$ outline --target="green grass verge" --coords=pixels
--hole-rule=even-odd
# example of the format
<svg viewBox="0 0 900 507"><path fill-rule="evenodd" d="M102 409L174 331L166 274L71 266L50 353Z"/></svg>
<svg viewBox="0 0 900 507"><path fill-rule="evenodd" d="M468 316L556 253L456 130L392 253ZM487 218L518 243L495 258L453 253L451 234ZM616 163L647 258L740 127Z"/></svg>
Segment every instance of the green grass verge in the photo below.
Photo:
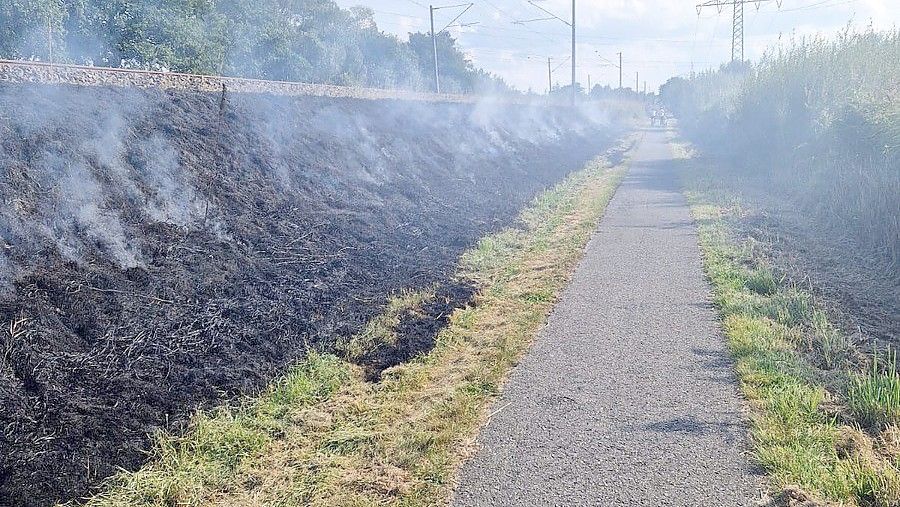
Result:
<svg viewBox="0 0 900 507"><path fill-rule="evenodd" d="M160 436L147 465L135 472L122 472L109 480L101 493L88 501L90 506L255 505L277 506L316 505L444 505L452 489L454 477L507 374L528 347L566 283L606 205L625 172L623 167L610 168L599 159L539 196L521 215L522 227L487 236L462 257L458 274L481 286L476 306L455 311L431 352L384 372L381 383L366 382L362 369L334 356L313 353L258 397L244 402L241 406L197 415L183 436ZM391 342L398 314L422 301L428 293L398 293L386 310L359 335L340 347L350 357L365 353L380 342Z"/></svg>
<svg viewBox="0 0 900 507"><path fill-rule="evenodd" d="M844 505L900 506L900 455L897 451L896 426L900 419L900 379L891 361L872 361L867 371L858 371L850 341L833 326L809 293L778 278L752 241L736 237L729 220L748 213L702 161L687 161L685 187L698 228L704 262L743 392L752 406L752 437L756 460L764 467L775 490L797 486L817 499Z"/></svg>

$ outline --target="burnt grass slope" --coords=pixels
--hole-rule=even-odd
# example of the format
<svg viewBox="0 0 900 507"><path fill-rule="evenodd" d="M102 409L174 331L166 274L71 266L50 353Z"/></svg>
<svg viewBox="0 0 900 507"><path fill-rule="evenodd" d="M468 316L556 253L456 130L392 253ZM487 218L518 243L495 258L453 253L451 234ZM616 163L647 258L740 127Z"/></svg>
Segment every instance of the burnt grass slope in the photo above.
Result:
<svg viewBox="0 0 900 507"><path fill-rule="evenodd" d="M119 467L133 469L140 466L154 430L178 431L193 411L254 392L311 346L328 351L339 337L351 336L383 308L393 290L438 286L438 293L471 295L449 279L460 253L483 235L512 223L518 210L536 194L608 146L617 131L565 112L526 106L417 104L389 101L207 94L150 90L0 84L0 455L0 505L39 506L80 497ZM379 368L410 356L416 351L403 349L399 358L376 357ZM411 328L435 332L431 323L415 323ZM416 350L429 347L427 339L412 340Z"/></svg>

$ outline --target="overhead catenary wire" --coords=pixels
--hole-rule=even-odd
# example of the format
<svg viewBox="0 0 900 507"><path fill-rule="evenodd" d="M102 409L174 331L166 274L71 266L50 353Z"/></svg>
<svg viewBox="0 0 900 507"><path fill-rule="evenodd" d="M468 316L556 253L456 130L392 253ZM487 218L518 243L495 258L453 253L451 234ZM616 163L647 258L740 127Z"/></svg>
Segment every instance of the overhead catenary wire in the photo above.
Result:
<svg viewBox="0 0 900 507"><path fill-rule="evenodd" d="M571 55L569 55L564 58L562 62L560 62L557 66L552 69L552 72L554 72L559 69L562 65L566 64L571 58Z"/></svg>
<svg viewBox="0 0 900 507"><path fill-rule="evenodd" d="M694 39L687 39L642 37L623 37L579 35L579 39L585 39L591 41L609 41L601 43L596 43L592 45L619 45L623 42L640 43L692 44L696 44ZM549 37L547 32L532 30L520 26L514 27L506 27L483 23L478 23L478 29L465 32L467 37L496 37L496 34L488 33L494 31L500 31L523 34L528 33ZM377 13L406 18L427 23L427 18L408 14L372 9ZM504 35L503 38L533 42L533 38L524 36ZM404 27L408 25L386 21L379 21L379 25L386 25ZM725 45L725 41L711 41L715 44ZM547 38L548 42L559 43L557 39Z"/></svg>
<svg viewBox="0 0 900 507"><path fill-rule="evenodd" d="M512 28L492 26L488 27L495 30L510 31L521 31L540 35L550 42L555 44L556 40L551 37L551 34L530 29L523 26ZM511 23L515 23L515 18L506 11L502 9L490 0L484 0L482 1L496 10L499 16L504 17ZM483 9L485 9L480 2L475 5Z"/></svg>
<svg viewBox="0 0 900 507"><path fill-rule="evenodd" d="M457 3L441 7L448 8L463 8L445 26L435 32L451 31L454 37L460 39L460 49L470 58L478 60L505 61L528 60L545 62L549 52L526 51L496 48L488 41L500 38L532 43L537 42L537 46L548 46L543 42L562 45L558 30L536 30L528 28L521 24L514 24L522 13L522 9L501 3L496 0L484 0L480 2ZM713 49L732 43L718 37L718 28L721 16L702 12L696 19L690 38L641 36L615 33L605 34L579 34L579 52L585 51L581 46L586 44L588 52L582 62L571 62L573 69L588 69L616 66L605 57L591 58L590 49L600 46L624 45L651 48L669 45L684 45L689 47L690 56L686 59L656 59L636 60L632 63L671 67L688 67L691 72L696 72L697 65L707 66L716 64L711 57ZM385 20L379 24L422 29L423 23L428 21L420 16L388 10L374 9L378 14L397 17L410 22L394 23ZM570 21L542 5L537 5L541 0L526 0L522 5L535 9L548 16L517 20L523 23L540 20L558 20L570 27ZM802 11L855 3L859 0L806 0L810 3L780 10L781 12ZM700 42L701 19L715 18L715 24L707 42ZM755 26L761 30L759 16L772 14L764 9L757 8L752 15L748 15L748 28ZM457 23L465 14L475 12L475 19L485 17L476 26L471 23ZM738 1L756 3L749 0L718 0L706 4L718 3L731 5ZM422 7L423 3L417 0L403 0L411 5ZM559 70L561 58L553 57L554 70ZM698 54L698 44L706 46L703 54ZM755 42L750 48L759 48ZM599 71L601 76L610 72ZM754 39L763 37L749 36Z"/></svg>
<svg viewBox="0 0 900 507"><path fill-rule="evenodd" d="M554 43L559 41L551 39L546 33L523 28L511 28L479 23L479 30L487 30L491 31L495 30L522 33L531 33L549 37L546 40ZM382 14L420 21L423 25L427 25L428 19L423 17L409 14L390 11L371 9L378 14ZM486 33L482 33L478 31L465 32L467 36L496 37L496 34ZM503 38L533 42L533 37L518 37L505 34ZM379 21L378 25L384 25L402 27L407 27L407 24L395 23L388 21Z"/></svg>
<svg viewBox="0 0 900 507"><path fill-rule="evenodd" d="M554 19L562 22L571 28L571 98L573 107L576 101L577 90L576 83L576 0L571 0L571 21L567 21L537 4L535 0L527 0L529 4L547 14L552 18L543 18L528 20L517 20L515 24L522 24L535 21L540 21Z"/></svg>
<svg viewBox="0 0 900 507"><path fill-rule="evenodd" d="M468 4L462 4L458 6L451 6L446 8L454 7L458 7L464 5L465 5L465 9L448 23L445 27L438 31L438 33L441 33L452 25L474 5L472 2Z"/></svg>

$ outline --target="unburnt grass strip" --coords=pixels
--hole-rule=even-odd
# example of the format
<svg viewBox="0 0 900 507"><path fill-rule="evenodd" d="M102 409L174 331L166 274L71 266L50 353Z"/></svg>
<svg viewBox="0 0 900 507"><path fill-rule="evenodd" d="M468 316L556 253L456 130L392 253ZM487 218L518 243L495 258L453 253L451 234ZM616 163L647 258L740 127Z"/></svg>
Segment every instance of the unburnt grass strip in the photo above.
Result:
<svg viewBox="0 0 900 507"><path fill-rule="evenodd" d="M809 292L777 274L772 261L754 241L739 236L733 222L754 211L717 177L713 165L702 159L690 159L683 146L675 146L684 156L685 188L697 225L706 271L711 283L742 389L752 408L752 437L756 460L768 473L777 504L829 505L900 506L900 378L897 374L893 354L869 356L856 349L853 341L829 322L828 314Z"/></svg>
<svg viewBox="0 0 900 507"><path fill-rule="evenodd" d="M353 363L382 347L395 345L404 314L415 313L435 297L433 292L397 294L384 315L373 320L363 333L341 347L347 359L314 352L261 395L237 407L197 415L184 436L160 436L148 464L136 472L123 472L109 480L100 494L86 502L91 506L165 505L442 505L448 500L459 463L465 458L506 376L531 343L566 283L597 223L626 170L627 160L613 167L599 158L535 199L521 215L520 226L485 237L461 258L457 281L479 289L471 305L458 308L450 314L431 351L379 372L377 383L367 369Z"/></svg>

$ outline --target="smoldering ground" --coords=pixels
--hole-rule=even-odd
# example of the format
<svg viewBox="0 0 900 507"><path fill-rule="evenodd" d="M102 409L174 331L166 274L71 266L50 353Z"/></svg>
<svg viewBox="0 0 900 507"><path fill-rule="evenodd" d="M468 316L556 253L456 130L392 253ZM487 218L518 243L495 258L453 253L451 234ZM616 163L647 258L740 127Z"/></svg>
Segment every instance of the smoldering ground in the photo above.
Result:
<svg viewBox="0 0 900 507"><path fill-rule="evenodd" d="M150 433L157 429L177 431L194 410L254 392L311 346L328 351L339 338L352 335L383 308L391 292L437 286L439 294L453 294L457 305L471 294L450 279L459 254L484 234L514 223L516 212L540 190L557 181L608 145L618 129L567 110L490 102L463 105L226 94L208 94L115 88L0 85L0 270L5 288L0 299L0 429L0 504L30 506L79 497L118 468L135 469L144 459ZM398 351L403 358L428 347L432 337L419 338L415 349ZM393 359L378 356L379 365L389 365Z"/></svg>

